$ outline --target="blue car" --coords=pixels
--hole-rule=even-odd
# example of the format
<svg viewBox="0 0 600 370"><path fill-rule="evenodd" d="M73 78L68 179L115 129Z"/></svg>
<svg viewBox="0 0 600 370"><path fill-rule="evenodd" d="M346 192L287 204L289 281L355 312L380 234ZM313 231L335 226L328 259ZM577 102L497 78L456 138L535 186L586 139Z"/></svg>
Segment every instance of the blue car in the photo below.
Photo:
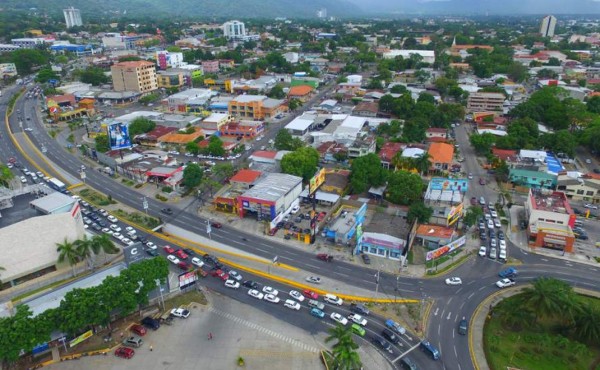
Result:
<svg viewBox="0 0 600 370"><path fill-rule="evenodd" d="M420 344L421 349L426 353L434 360L439 360L440 356L438 349L429 342L427 340L423 340Z"/></svg>
<svg viewBox="0 0 600 370"><path fill-rule="evenodd" d="M312 308L310 311L310 314L318 318L324 318L325 314L324 312L316 308Z"/></svg>
<svg viewBox="0 0 600 370"><path fill-rule="evenodd" d="M510 267L500 272L499 273L498 275L502 278L511 278L515 277L518 273L518 272L514 267Z"/></svg>

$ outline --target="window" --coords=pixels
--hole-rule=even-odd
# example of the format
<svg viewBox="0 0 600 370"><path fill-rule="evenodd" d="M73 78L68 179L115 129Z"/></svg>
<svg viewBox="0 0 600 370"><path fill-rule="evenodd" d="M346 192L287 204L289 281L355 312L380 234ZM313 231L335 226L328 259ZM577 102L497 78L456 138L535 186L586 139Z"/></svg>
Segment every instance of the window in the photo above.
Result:
<svg viewBox="0 0 600 370"><path fill-rule="evenodd" d="M586 195L591 196L595 195L594 194L594 192L592 191L588 191L587 190Z"/></svg>
<svg viewBox="0 0 600 370"><path fill-rule="evenodd" d="M584 190L577 190L577 194L579 195L583 195L584 194Z"/></svg>

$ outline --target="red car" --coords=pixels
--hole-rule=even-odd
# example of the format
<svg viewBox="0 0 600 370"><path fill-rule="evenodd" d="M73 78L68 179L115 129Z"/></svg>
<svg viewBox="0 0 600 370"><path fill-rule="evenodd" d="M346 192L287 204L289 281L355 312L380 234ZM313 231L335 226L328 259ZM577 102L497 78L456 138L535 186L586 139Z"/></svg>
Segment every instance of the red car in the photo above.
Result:
<svg viewBox="0 0 600 370"><path fill-rule="evenodd" d="M485 185L486 183L484 178L480 178L479 180L479 184L481 185Z"/></svg>
<svg viewBox="0 0 600 370"><path fill-rule="evenodd" d="M187 254L182 250L181 249L176 251L175 252L174 254L179 258L184 260L188 258L188 254Z"/></svg>
<svg viewBox="0 0 600 370"><path fill-rule="evenodd" d="M212 222L211 224L211 228L212 227L219 229L222 227L222 224L217 222Z"/></svg>
<svg viewBox="0 0 600 370"><path fill-rule="evenodd" d="M167 245L163 247L164 251L168 254L173 254L175 253L175 249L171 247L168 245Z"/></svg>
<svg viewBox="0 0 600 370"><path fill-rule="evenodd" d="M213 277L218 277L222 280L225 281L229 279L229 274L228 274L220 269L219 269L217 270L216 270L211 273Z"/></svg>
<svg viewBox="0 0 600 370"><path fill-rule="evenodd" d="M147 332L145 327L141 325L137 324L134 324L128 329L132 332L138 335L139 336L144 336L146 333Z"/></svg>
<svg viewBox="0 0 600 370"><path fill-rule="evenodd" d="M131 359L134 356L135 352L132 348L124 347L123 346L118 348L115 351L115 356L127 359Z"/></svg>
<svg viewBox="0 0 600 370"><path fill-rule="evenodd" d="M326 215L326 212L320 212L317 218L317 221L320 222L324 220Z"/></svg>
<svg viewBox="0 0 600 370"><path fill-rule="evenodd" d="M308 298L317 300L319 296L318 294L313 291L309 290L304 290L303 293L304 296Z"/></svg>
<svg viewBox="0 0 600 370"><path fill-rule="evenodd" d="M330 262L332 262L334 257L328 254L322 253L321 254L317 254L317 258L323 261Z"/></svg>
<svg viewBox="0 0 600 370"><path fill-rule="evenodd" d="M176 266L185 271L189 270L191 267L189 263L181 262L179 262Z"/></svg>
<svg viewBox="0 0 600 370"><path fill-rule="evenodd" d="M275 228L271 229L268 233L269 236L273 236L277 233L278 229L276 226Z"/></svg>

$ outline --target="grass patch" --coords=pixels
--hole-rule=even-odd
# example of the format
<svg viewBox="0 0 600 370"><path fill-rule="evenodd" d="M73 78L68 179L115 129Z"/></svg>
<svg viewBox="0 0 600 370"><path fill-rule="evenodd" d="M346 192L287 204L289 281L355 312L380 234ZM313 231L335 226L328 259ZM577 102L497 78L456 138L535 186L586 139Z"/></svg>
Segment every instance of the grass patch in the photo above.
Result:
<svg viewBox="0 0 600 370"><path fill-rule="evenodd" d="M79 195L87 201L95 205L100 206L106 206L112 204L116 204L116 201L112 200L112 199L90 189L84 189L79 192Z"/></svg>
<svg viewBox="0 0 600 370"><path fill-rule="evenodd" d="M124 184L128 186L132 186L135 185L135 182L129 179L122 178L121 181Z"/></svg>
<svg viewBox="0 0 600 370"><path fill-rule="evenodd" d="M203 293L196 290L192 290L182 294L176 295L176 296L165 301L165 308L169 310L173 308L178 308L178 307L187 305L193 302L204 305L208 304L207 300Z"/></svg>
<svg viewBox="0 0 600 370"><path fill-rule="evenodd" d="M129 213L120 209L118 209L113 212L115 216L125 219L132 223L139 225L147 229L152 229L156 227L160 224L159 220L155 218L139 212L135 212Z"/></svg>
<svg viewBox="0 0 600 370"><path fill-rule="evenodd" d="M556 322L546 320L531 328L513 329L504 324L499 314L493 316L486 321L484 329L484 347L488 364L492 370L503 370L511 367L519 369L567 370L576 369L591 369L595 359L600 356L600 348L587 346L570 337L566 337L558 333ZM600 300L594 298L578 296L580 300L588 302L593 305L600 306ZM514 296L506 299L499 304L517 304L515 301L518 296Z"/></svg>
<svg viewBox="0 0 600 370"><path fill-rule="evenodd" d="M432 276L439 275L437 274L442 274L460 264L468 258L469 258L470 254L468 253L467 253L455 261L444 267L440 269L437 269L437 271L433 270L427 270L427 275Z"/></svg>
<svg viewBox="0 0 600 370"><path fill-rule="evenodd" d="M155 194L155 198L161 201L165 202L169 201L167 200L169 199L159 194Z"/></svg>

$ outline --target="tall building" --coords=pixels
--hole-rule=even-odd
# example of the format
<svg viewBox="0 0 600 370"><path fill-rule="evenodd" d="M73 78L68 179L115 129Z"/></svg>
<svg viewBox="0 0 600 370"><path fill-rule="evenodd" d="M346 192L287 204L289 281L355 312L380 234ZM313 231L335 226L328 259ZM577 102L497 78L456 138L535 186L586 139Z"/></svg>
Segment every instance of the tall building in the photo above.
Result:
<svg viewBox="0 0 600 370"><path fill-rule="evenodd" d="M540 30L540 34L544 37L553 37L554 35L555 27L557 22L557 18L551 15L550 15L543 17L541 24Z"/></svg>
<svg viewBox="0 0 600 370"><path fill-rule="evenodd" d="M70 28L76 26L83 26L80 10L72 7L65 9L63 11L67 28Z"/></svg>
<svg viewBox="0 0 600 370"><path fill-rule="evenodd" d="M154 63L146 61L128 61L114 64L111 68L113 87L114 91L132 91L142 93L150 92L158 89L156 71Z"/></svg>
<svg viewBox="0 0 600 370"><path fill-rule="evenodd" d="M327 18L327 10L326 8L322 8L317 11L317 18L318 18L322 19Z"/></svg>
<svg viewBox="0 0 600 370"><path fill-rule="evenodd" d="M224 32L225 37L229 39L244 39L246 36L246 32L244 23L236 20L232 20L234 21L229 21L224 23L222 27Z"/></svg>

